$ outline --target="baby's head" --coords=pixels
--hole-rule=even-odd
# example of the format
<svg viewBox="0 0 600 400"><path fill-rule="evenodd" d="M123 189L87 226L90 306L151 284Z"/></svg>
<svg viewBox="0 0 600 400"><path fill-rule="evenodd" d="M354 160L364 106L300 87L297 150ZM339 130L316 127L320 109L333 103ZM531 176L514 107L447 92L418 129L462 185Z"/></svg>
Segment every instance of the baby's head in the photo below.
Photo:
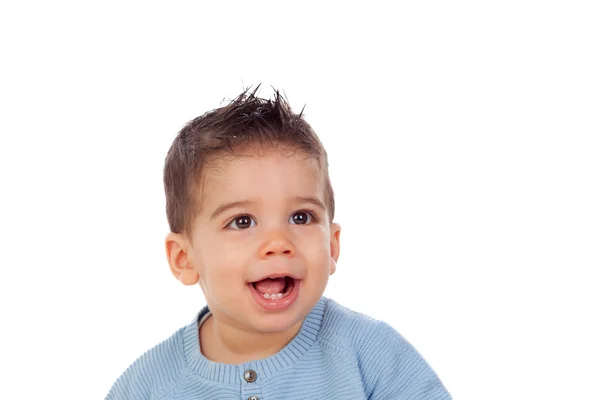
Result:
<svg viewBox="0 0 600 400"><path fill-rule="evenodd" d="M316 134L300 114L294 114L285 99L276 91L273 101L257 98L256 91L243 93L227 105L190 121L177 135L166 157L164 172L167 216L171 231L166 239L167 256L173 275L186 285L200 284L211 312L218 321L236 328L256 332L275 332L284 331L298 325L321 298L339 255L339 225L332 222L334 214L334 197L328 173L327 154Z"/></svg>

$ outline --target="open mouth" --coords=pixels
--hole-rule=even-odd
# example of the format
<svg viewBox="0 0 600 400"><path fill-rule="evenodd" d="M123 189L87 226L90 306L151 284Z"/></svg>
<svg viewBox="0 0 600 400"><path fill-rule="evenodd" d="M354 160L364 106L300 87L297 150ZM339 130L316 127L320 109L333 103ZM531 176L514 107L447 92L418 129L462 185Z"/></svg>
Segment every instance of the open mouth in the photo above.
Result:
<svg viewBox="0 0 600 400"><path fill-rule="evenodd" d="M260 281L252 282L251 284L257 294L268 300L276 300L288 297L293 290L296 284L296 280L288 276L275 278L267 278Z"/></svg>
<svg viewBox="0 0 600 400"><path fill-rule="evenodd" d="M247 283L252 296L258 305L263 309L267 311L283 311L291 307L299 297L301 279L297 279L291 276L284 276L280 277L266 278L255 282Z"/></svg>

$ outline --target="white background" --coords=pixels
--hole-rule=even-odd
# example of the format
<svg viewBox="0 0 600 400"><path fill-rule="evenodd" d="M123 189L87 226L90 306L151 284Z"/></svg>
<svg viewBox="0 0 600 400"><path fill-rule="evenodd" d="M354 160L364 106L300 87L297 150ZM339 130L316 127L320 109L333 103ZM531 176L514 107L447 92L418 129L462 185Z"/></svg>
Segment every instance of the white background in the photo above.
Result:
<svg viewBox="0 0 600 400"><path fill-rule="evenodd" d="M420 351L456 399L600 399L599 291L600 243L600 58L600 15L595 1L418 1L393 5L375 2L327 4L306 2L225 4L205 3L59 2L3 2L0 8L0 213L1 399L100 399L134 359L190 321L205 303L199 287L184 287L170 275L162 243L167 231L161 173L167 149L181 125L239 93L244 86L260 83L284 90L296 112L306 103L305 114L329 151L339 221L343 226L341 260L325 294L344 305L391 323Z"/></svg>

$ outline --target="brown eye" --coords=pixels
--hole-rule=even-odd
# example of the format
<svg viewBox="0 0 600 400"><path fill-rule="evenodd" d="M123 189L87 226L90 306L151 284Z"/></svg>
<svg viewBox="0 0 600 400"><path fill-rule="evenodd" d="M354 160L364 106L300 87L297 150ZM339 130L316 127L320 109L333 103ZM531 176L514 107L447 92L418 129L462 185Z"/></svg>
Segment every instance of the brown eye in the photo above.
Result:
<svg viewBox="0 0 600 400"><path fill-rule="evenodd" d="M300 224L298 225L304 224L308 224L306 223L312 222L312 217L309 213L305 212L298 212L294 214L293 214L291 218L294 224Z"/></svg>
<svg viewBox="0 0 600 400"><path fill-rule="evenodd" d="M232 220L228 226L229 228L236 229L246 229L255 225L252 224L255 224L251 217L245 215L243 216L239 216Z"/></svg>

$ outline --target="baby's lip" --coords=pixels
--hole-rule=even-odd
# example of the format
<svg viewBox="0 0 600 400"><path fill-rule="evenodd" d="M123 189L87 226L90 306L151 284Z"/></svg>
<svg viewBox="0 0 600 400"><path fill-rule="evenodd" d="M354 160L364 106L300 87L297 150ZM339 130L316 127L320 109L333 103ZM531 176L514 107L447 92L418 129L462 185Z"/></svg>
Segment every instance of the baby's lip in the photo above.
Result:
<svg viewBox="0 0 600 400"><path fill-rule="evenodd" d="M264 276L256 280L249 282L252 283L262 281L262 280L270 278L278 278L289 277L295 280L300 280L300 277L292 273L288 272L275 272Z"/></svg>

